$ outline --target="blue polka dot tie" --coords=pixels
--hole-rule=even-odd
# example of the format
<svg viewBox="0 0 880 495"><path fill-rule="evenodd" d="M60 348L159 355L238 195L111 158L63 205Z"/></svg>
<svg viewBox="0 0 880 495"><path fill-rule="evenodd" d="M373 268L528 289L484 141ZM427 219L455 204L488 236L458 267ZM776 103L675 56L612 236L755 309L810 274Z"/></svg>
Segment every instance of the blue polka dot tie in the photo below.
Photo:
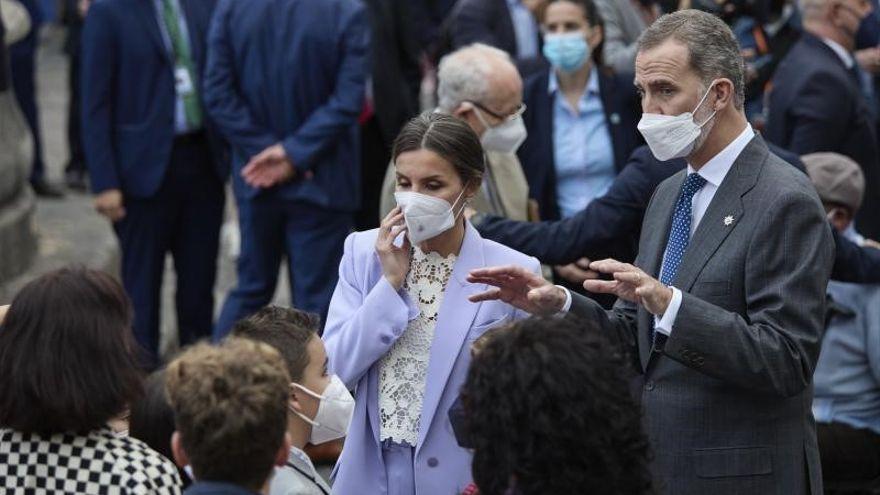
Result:
<svg viewBox="0 0 880 495"><path fill-rule="evenodd" d="M672 283L685 251L689 243L692 218L692 197L707 183L704 178L696 173L690 173L682 185L681 192L675 207L664 259L662 266L660 279L661 283L668 285Z"/></svg>

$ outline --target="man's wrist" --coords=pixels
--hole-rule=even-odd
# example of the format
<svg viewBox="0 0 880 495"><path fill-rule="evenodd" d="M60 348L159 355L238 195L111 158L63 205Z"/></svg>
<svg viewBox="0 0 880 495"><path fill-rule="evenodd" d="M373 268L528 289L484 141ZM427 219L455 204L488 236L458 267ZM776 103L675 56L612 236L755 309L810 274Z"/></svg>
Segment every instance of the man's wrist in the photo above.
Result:
<svg viewBox="0 0 880 495"><path fill-rule="evenodd" d="M562 292L563 303L561 307L557 310L555 314L561 316L567 314L570 310L572 303L572 296L570 291L566 288L556 284L556 288Z"/></svg>
<svg viewBox="0 0 880 495"><path fill-rule="evenodd" d="M674 296L674 292L672 288L668 286L664 286L663 297L661 304L661 308L658 308L659 312L654 315L661 319L668 309Z"/></svg>

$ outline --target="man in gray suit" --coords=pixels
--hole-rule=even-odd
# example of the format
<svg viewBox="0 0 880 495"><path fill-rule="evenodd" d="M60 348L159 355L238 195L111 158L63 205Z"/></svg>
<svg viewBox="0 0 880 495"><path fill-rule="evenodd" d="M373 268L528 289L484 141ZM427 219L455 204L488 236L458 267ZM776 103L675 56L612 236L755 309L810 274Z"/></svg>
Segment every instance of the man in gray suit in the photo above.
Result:
<svg viewBox="0 0 880 495"><path fill-rule="evenodd" d="M690 10L663 16L640 38L635 77L645 115L639 126L657 158L686 157L689 167L659 185L646 211L638 255L633 265L607 260L592 263L590 268L611 278L584 282L585 289L619 296L614 310L606 312L593 302L552 285L518 267L498 267L475 270L469 280L496 287L472 297L472 301L501 299L532 313L545 314L566 311L602 322L605 332L630 351L642 378L640 392L646 428L655 453L653 472L662 493L678 495L771 494L822 494L822 487L814 421L811 411L812 377L819 351L825 305L825 290L832 265L833 243L822 207L808 178L769 152L762 138L753 132L743 113L743 64L736 41L726 24L708 14Z"/></svg>

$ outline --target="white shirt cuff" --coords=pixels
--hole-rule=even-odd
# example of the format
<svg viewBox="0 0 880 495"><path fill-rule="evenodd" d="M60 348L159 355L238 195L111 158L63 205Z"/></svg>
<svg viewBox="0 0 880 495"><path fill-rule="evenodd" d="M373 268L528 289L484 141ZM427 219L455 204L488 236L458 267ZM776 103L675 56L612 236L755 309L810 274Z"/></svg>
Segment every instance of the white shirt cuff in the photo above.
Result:
<svg viewBox="0 0 880 495"><path fill-rule="evenodd" d="M673 293L672 298L665 312L662 316L655 316L655 330L660 332L667 336L667 337L671 335L673 328L682 300L682 292L675 287L669 286Z"/></svg>
<svg viewBox="0 0 880 495"><path fill-rule="evenodd" d="M555 285L564 291L566 295L566 299L564 304L562 308L555 316L562 316L566 315L569 311L571 307L572 303L572 296L570 290L560 285Z"/></svg>

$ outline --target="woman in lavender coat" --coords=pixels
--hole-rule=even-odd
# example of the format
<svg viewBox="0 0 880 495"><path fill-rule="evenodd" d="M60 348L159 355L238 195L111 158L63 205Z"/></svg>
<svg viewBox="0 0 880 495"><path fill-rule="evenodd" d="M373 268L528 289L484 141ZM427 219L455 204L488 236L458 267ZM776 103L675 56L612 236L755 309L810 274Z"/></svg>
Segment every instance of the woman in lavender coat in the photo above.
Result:
<svg viewBox="0 0 880 495"><path fill-rule="evenodd" d="M539 261L479 236L462 214L468 202L479 190L484 169L483 152L478 138L465 122L440 114L424 114L407 123L394 143L393 156L397 174L396 198L399 206L390 212L379 229L352 234L347 238L337 286L332 299L324 335L331 370L356 392L356 409L334 477L333 493L343 495L457 495L471 482L471 454L457 445L447 414L465 378L470 360L470 345L488 329L527 316L502 301L471 303L467 298L487 289L484 285L467 283L466 277L473 268L500 265L520 265L539 273Z"/></svg>

